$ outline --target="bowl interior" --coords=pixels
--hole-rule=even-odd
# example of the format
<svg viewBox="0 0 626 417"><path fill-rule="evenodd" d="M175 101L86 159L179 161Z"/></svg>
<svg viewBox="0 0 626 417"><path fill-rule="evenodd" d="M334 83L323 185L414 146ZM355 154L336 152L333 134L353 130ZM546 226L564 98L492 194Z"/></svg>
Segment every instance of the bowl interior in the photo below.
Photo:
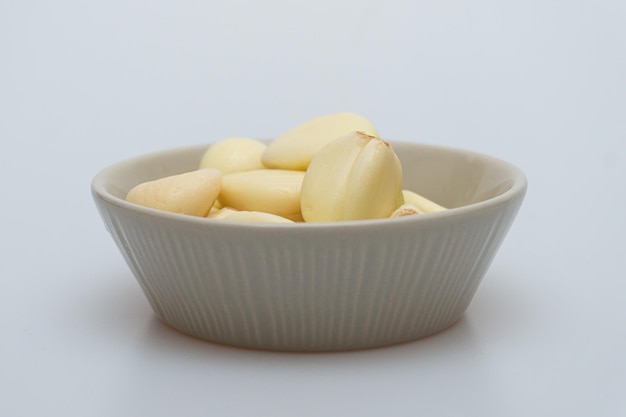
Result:
<svg viewBox="0 0 626 417"><path fill-rule="evenodd" d="M394 149L401 161L403 169L403 187L416 192L448 208L455 208L484 201L503 194L516 186L523 187L525 183L525 178L522 172L513 165L492 157L463 150L430 145L404 142L392 142ZM130 189L140 183L197 169L207 144L189 147L149 154L124 161L109 167L96 176L93 185L96 192L104 192L123 200Z"/></svg>
<svg viewBox="0 0 626 417"><path fill-rule="evenodd" d="M518 168L506 162L493 157L463 150L429 145L405 143L395 143L394 148L402 163L404 188L414 191L448 208L455 208L484 201L503 194L515 187L524 187L526 182L525 177Z"/></svg>

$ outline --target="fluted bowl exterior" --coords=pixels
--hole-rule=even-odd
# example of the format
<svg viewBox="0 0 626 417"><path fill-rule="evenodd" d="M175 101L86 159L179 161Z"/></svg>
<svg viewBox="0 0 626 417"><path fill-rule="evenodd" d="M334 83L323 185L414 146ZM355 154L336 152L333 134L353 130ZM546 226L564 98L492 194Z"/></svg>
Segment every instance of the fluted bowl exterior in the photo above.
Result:
<svg viewBox="0 0 626 417"><path fill-rule="evenodd" d="M443 212L401 218L330 223L290 224L237 223L162 212L128 203L124 198L129 189L142 182L195 169L207 146L198 146L156 153L128 160L104 169L92 181L92 194L104 222L158 317L180 331L207 340L241 347L287 351L331 351L370 348L414 340L440 331L457 321L466 309L513 221L523 200L526 189L526 178L517 167L495 158L461 150L413 143L391 142L403 165L404 186L451 208Z"/></svg>

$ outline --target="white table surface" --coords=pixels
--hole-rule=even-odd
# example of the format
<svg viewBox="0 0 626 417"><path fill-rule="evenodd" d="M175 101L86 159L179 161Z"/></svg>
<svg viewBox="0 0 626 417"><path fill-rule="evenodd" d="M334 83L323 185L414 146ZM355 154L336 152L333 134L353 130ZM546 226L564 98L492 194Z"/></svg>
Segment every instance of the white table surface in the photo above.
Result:
<svg viewBox="0 0 626 417"><path fill-rule="evenodd" d="M0 112L2 216L0 278L0 416L562 416L626 416L626 196L626 3L622 1L376 1L314 2L262 1L185 2L151 1L76 2L0 2ZM421 341L375 350L329 354L289 354L241 350L195 340L158 322L99 218L90 195L90 181L98 170L119 160L155 150L211 142L229 136L271 137L311 117L346 110L362 113L375 122L384 138L430 142L492 154L520 166L527 174L530 188L520 213L464 318L449 330Z"/></svg>

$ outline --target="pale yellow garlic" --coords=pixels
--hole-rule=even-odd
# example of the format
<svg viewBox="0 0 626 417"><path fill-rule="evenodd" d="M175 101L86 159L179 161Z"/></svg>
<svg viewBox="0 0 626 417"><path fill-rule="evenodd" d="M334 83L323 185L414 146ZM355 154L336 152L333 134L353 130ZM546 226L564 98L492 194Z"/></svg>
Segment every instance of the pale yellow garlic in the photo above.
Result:
<svg viewBox="0 0 626 417"><path fill-rule="evenodd" d="M223 206L219 201L217 198L216 200L213 206L212 205L212 210L215 209L219 210L219 209L223 208Z"/></svg>
<svg viewBox="0 0 626 417"><path fill-rule="evenodd" d="M301 194L301 208L303 217L306 222L313 222L388 218L400 203L399 195L402 189L402 170L400 162L389 143L377 137L368 135L362 132L352 132L327 144L314 157L304 177Z"/></svg>
<svg viewBox="0 0 626 417"><path fill-rule="evenodd" d="M245 211L259 211L277 215L291 220L298 221L302 219L300 208L300 193L304 172L298 171L271 169L265 169L228 174L223 176L222 188L219 198L220 203L227 207Z"/></svg>
<svg viewBox="0 0 626 417"><path fill-rule="evenodd" d="M405 204L405 201L403 191L401 188L396 195L396 200L394 204L394 209L396 209Z"/></svg>
<svg viewBox="0 0 626 417"><path fill-rule="evenodd" d="M446 210L446 208L410 190L402 190L405 202L413 205L418 208L421 212L426 213L431 213Z"/></svg>
<svg viewBox="0 0 626 417"><path fill-rule="evenodd" d="M392 218L403 217L415 215L419 214L423 214L423 212L418 208L412 204L408 203L405 203L395 210L393 212L390 216Z"/></svg>
<svg viewBox="0 0 626 417"><path fill-rule="evenodd" d="M293 221L283 217L273 214L263 212L255 211L239 211L231 210L218 219L245 222L270 223L294 223Z"/></svg>
<svg viewBox="0 0 626 417"><path fill-rule="evenodd" d="M262 161L265 167L294 170L306 170L314 155L332 140L354 131L362 131L371 135L377 136L378 132L373 124L363 116L353 113L346 112L323 116L312 119L289 130L272 141L262 155Z"/></svg>
<svg viewBox="0 0 626 417"><path fill-rule="evenodd" d="M257 140L246 138L235 137L222 140L210 146L204 154L200 163L200 168L214 168L218 169L224 174L261 169L264 167L261 161L261 156L266 148L265 144Z"/></svg>
<svg viewBox="0 0 626 417"><path fill-rule="evenodd" d="M207 216L207 218L217 219L221 219L226 218L229 214L238 211L228 207L218 208L213 207Z"/></svg>
<svg viewBox="0 0 626 417"><path fill-rule="evenodd" d="M213 205L220 191L222 178L222 174L216 169L208 168L171 176L139 184L128 192L126 200L133 203L148 207L166 211L197 216L206 216Z"/></svg>

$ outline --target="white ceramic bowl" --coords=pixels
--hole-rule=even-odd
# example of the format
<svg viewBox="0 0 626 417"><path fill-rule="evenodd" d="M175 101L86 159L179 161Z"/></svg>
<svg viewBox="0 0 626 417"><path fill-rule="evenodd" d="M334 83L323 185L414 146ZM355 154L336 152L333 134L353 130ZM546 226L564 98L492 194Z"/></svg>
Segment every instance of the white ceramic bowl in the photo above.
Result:
<svg viewBox="0 0 626 417"><path fill-rule="evenodd" d="M526 178L518 168L495 158L466 151L420 144L391 142L403 165L404 186L452 209L437 213L392 219L329 223L295 224L238 223L200 218L158 211L124 201L125 194L138 183L196 169L206 146L198 146L150 154L113 165L100 172L92 182L93 196L106 226L138 281L156 314L166 323L185 333L220 343L252 348L293 351L327 351L369 348L414 340L448 328L464 313L516 215L526 191Z"/></svg>

